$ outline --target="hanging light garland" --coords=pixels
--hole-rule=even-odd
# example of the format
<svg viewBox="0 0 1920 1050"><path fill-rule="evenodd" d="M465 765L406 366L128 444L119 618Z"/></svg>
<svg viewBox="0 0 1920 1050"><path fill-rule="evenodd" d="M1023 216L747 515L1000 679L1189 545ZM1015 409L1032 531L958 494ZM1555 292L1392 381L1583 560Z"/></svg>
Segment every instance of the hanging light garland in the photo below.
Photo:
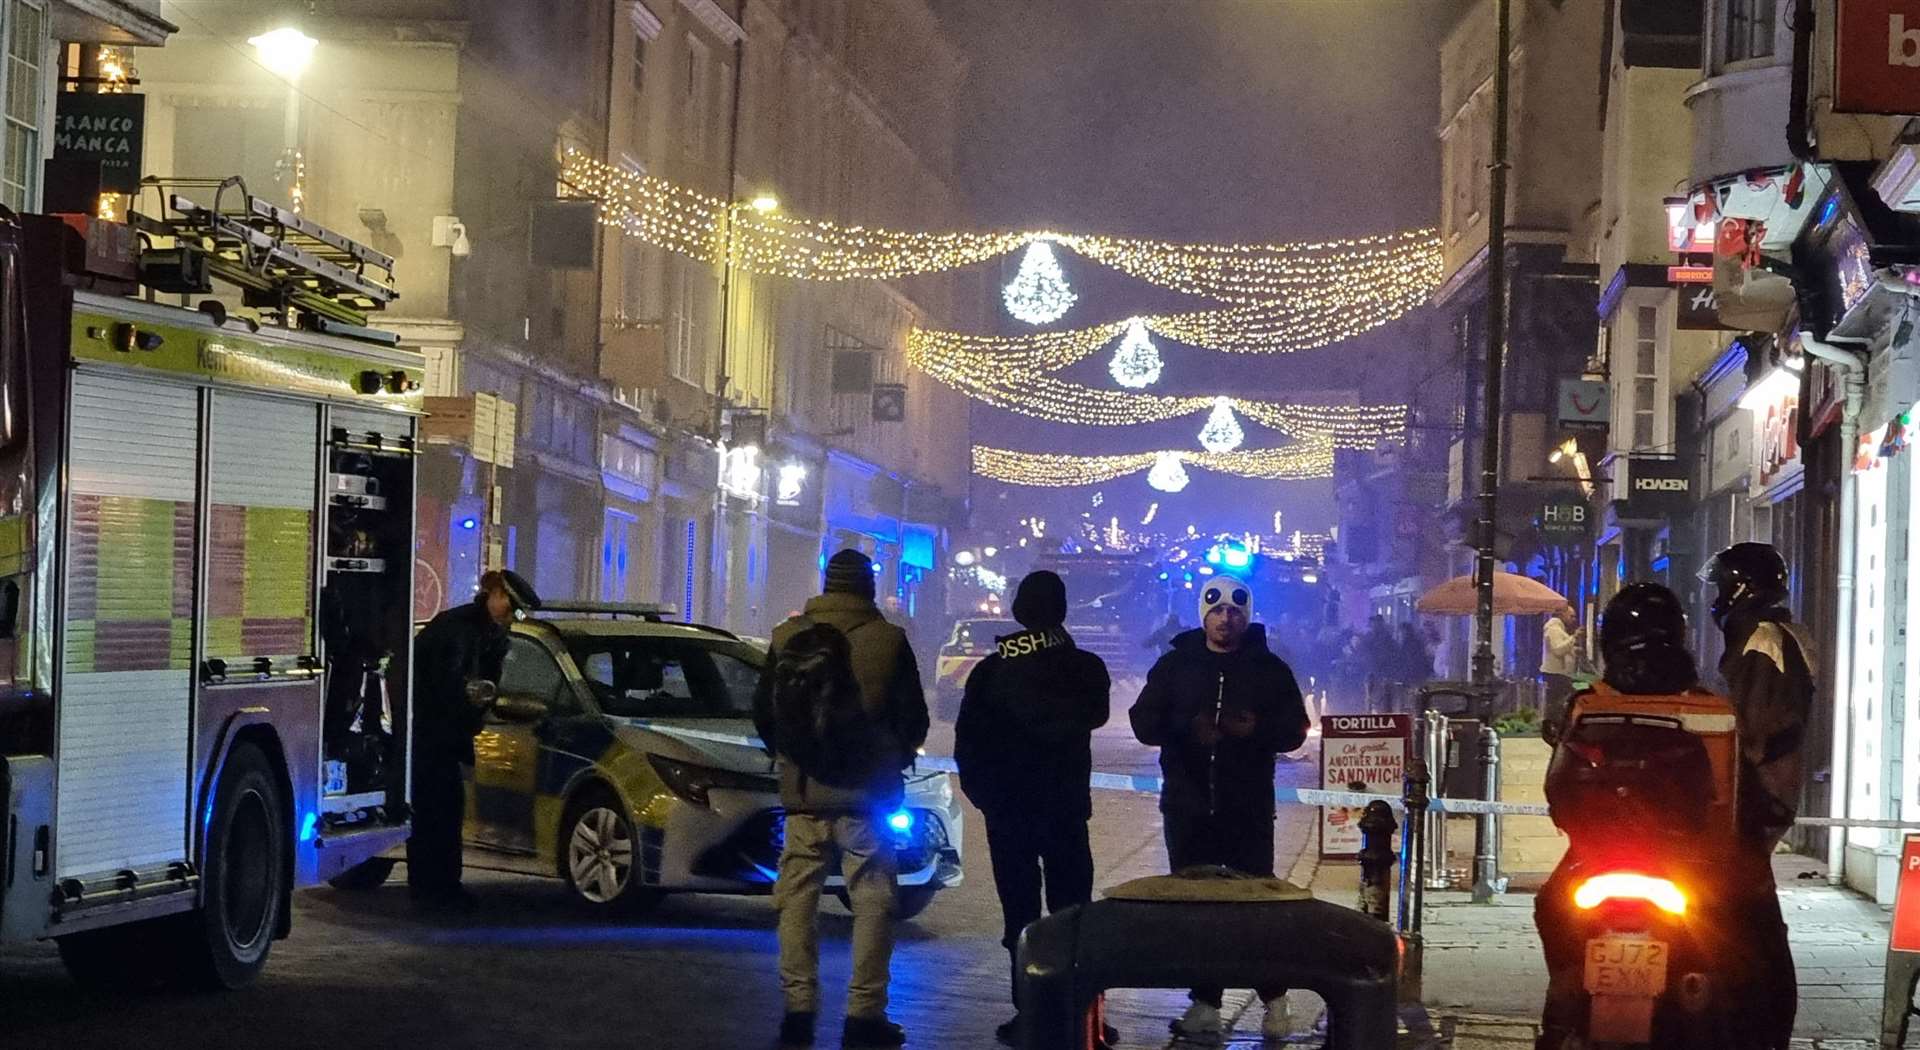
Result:
<svg viewBox="0 0 1920 1050"><path fill-rule="evenodd" d="M1143 323L1138 318L1128 322L1123 339L1109 365L1109 373L1120 386L1131 389L1141 389L1151 385L1159 379L1163 366L1162 360Z"/></svg>
<svg viewBox="0 0 1920 1050"><path fill-rule="evenodd" d="M1238 448L1244 442L1244 432L1233 413L1231 399L1223 396L1216 398L1207 422L1198 435L1199 442L1206 451L1214 453L1226 453Z"/></svg>
<svg viewBox="0 0 1920 1050"><path fill-rule="evenodd" d="M988 479L1016 485L1044 487L1069 487L1101 484L1142 471L1157 473L1162 480L1170 482L1177 476L1184 479L1188 465L1212 471L1256 480L1311 480L1332 477L1334 447L1329 441L1309 441L1279 448L1218 453L1177 450L1110 455L1080 455L1028 452L975 445L972 453L973 473ZM1156 486L1161 491L1176 492L1181 489Z"/></svg>
<svg viewBox="0 0 1920 1050"><path fill-rule="evenodd" d="M933 360L914 360L910 347L909 359L923 372L989 406L1047 421L1087 426L1124 426L1165 421L1214 409L1220 397L1160 395L1109 390L1063 381L1047 375L975 377L948 370ZM1261 425L1295 438L1326 437L1339 448L1372 449L1382 440L1396 440L1404 436L1409 410L1403 405L1300 404L1227 397L1230 409Z"/></svg>
<svg viewBox="0 0 1920 1050"><path fill-rule="evenodd" d="M1036 240L1028 245L1015 279L1003 288L1003 301L1009 313L1017 319L1032 325L1051 323L1064 316L1077 300L1048 241Z"/></svg>
<svg viewBox="0 0 1920 1050"><path fill-rule="evenodd" d="M1264 304L1283 297L1393 301L1417 286L1420 300L1438 284L1442 269L1439 238L1433 230L1309 243L1254 245L1189 244L1050 232L906 232L803 219L780 211L765 212L694 191L659 178L637 174L572 149L563 158L561 180L576 191L600 201L601 222L661 247L710 262L730 253L733 264L752 272L812 280L887 279L946 270L982 262L1037 242L1050 242L1160 286L1239 304Z"/></svg>

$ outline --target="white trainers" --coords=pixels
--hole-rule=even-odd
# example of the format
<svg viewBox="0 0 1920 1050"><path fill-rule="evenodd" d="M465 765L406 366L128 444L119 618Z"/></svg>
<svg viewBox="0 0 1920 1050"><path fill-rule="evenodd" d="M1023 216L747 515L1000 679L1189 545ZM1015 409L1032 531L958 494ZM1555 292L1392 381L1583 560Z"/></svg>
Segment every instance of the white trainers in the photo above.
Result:
<svg viewBox="0 0 1920 1050"><path fill-rule="evenodd" d="M1221 1017L1218 1007L1194 1000L1183 1015L1170 1024L1170 1030L1175 1036L1184 1038L1217 1040L1221 1033Z"/></svg>
<svg viewBox="0 0 1920 1050"><path fill-rule="evenodd" d="M1282 1039L1292 1035L1292 1020L1287 999L1284 994L1265 1001L1265 1013L1262 1024L1262 1036L1266 1039Z"/></svg>

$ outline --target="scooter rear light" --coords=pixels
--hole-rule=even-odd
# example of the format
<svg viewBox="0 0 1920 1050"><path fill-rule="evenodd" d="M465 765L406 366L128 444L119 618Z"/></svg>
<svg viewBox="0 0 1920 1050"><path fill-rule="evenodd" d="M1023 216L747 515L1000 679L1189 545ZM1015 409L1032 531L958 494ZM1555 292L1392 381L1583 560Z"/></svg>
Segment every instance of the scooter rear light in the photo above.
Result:
<svg viewBox="0 0 1920 1050"><path fill-rule="evenodd" d="M1582 882L1574 892L1574 902L1580 909L1589 910L1609 901L1620 900L1637 900L1649 903L1672 915L1684 915L1688 902L1683 891L1671 880L1633 873L1615 872L1595 876Z"/></svg>

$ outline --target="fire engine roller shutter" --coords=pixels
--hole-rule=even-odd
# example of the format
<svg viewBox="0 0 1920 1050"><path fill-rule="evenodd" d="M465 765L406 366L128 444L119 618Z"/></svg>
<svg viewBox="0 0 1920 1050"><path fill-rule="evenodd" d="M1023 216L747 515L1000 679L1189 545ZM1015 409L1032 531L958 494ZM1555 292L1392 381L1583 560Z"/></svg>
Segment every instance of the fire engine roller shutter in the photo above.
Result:
<svg viewBox="0 0 1920 1050"><path fill-rule="evenodd" d="M80 373L73 383L65 640L58 714L55 876L64 879L188 858L187 819L199 395L195 389Z"/></svg>
<svg viewBox="0 0 1920 1050"><path fill-rule="evenodd" d="M265 656L281 666L289 658L312 655L315 507L318 489L318 410L316 405L222 391L213 395L210 419L207 636L204 648L207 657L246 663Z"/></svg>

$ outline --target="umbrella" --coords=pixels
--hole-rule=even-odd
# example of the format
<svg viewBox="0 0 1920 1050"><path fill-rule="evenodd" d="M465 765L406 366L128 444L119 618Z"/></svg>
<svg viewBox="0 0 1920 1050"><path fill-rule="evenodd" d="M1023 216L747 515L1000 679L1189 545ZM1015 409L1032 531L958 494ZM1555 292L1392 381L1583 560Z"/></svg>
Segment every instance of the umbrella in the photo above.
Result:
<svg viewBox="0 0 1920 1050"><path fill-rule="evenodd" d="M1496 571L1494 575L1493 612L1503 616L1545 614L1555 612L1567 603L1567 599L1535 580L1508 572ZM1418 599L1416 609L1423 613L1447 615L1473 615L1477 610L1477 591L1474 575L1461 575L1439 584Z"/></svg>

